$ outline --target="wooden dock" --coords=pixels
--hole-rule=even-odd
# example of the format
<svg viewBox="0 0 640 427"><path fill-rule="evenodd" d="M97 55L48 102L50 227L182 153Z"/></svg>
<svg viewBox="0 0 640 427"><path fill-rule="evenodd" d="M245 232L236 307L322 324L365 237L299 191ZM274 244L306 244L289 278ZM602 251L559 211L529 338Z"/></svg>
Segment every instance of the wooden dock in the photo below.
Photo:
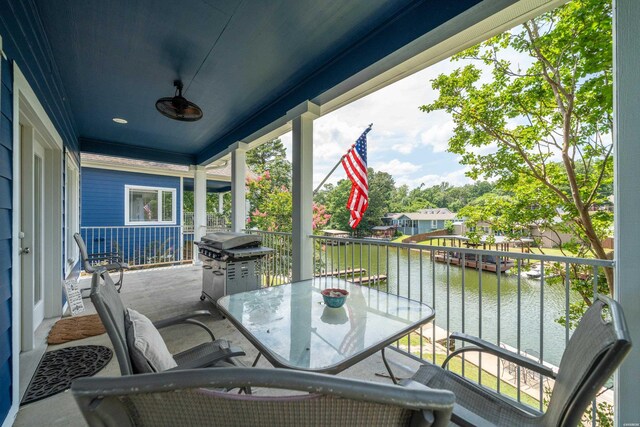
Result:
<svg viewBox="0 0 640 427"><path fill-rule="evenodd" d="M361 268L357 268L355 269L347 269L343 270L335 271L324 272L316 275L315 277L327 277L344 276L349 275L362 274L360 273L366 274L366 269Z"/></svg>
<svg viewBox="0 0 640 427"><path fill-rule="evenodd" d="M380 275L368 276L348 278L346 280L352 283L364 285L364 284L377 283L387 280L387 276L382 274Z"/></svg>

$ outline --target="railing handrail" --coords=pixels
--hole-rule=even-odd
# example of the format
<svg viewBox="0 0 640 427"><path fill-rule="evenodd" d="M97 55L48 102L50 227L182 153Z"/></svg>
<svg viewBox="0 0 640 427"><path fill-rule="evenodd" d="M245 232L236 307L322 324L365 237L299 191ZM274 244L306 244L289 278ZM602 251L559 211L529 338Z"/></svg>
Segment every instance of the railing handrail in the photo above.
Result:
<svg viewBox="0 0 640 427"><path fill-rule="evenodd" d="M244 229L243 231L247 233L257 233L270 235L287 236L292 236L292 232L282 232L268 231L252 229Z"/></svg>
<svg viewBox="0 0 640 427"><path fill-rule="evenodd" d="M315 235L308 236L313 239L338 241L338 242L379 245L409 249L436 251L445 251L449 252L453 251L479 255L492 255L517 259L524 259L529 260L533 259L541 261L556 262L613 268L616 263L612 260L605 260L593 258L583 258L536 254L530 253L512 252L481 249L475 249L452 246L427 245L411 243L400 243L374 239L344 238Z"/></svg>
<svg viewBox="0 0 640 427"><path fill-rule="evenodd" d="M80 228L81 230L100 229L124 229L141 227L150 228L162 228L173 227L175 228L184 227L184 225L178 224L169 224L165 225L159 224L148 225L140 224L130 224L132 225L114 226L81 226Z"/></svg>

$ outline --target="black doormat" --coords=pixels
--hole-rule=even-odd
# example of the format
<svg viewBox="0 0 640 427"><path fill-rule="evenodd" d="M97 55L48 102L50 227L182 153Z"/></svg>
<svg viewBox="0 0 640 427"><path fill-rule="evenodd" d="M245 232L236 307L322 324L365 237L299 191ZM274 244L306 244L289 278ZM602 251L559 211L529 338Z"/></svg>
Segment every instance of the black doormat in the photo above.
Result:
<svg viewBox="0 0 640 427"><path fill-rule="evenodd" d="M64 348L45 353L34 375L22 400L21 405L40 400L68 389L75 378L93 376L108 364L112 357L112 350L104 346L88 345Z"/></svg>

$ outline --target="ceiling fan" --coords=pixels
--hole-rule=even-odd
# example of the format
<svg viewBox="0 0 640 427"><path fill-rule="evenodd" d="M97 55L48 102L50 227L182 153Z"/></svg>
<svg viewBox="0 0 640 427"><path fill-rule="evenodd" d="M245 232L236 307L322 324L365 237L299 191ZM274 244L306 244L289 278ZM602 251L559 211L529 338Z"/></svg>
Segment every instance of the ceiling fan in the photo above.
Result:
<svg viewBox="0 0 640 427"><path fill-rule="evenodd" d="M202 109L182 96L183 84L181 80L176 80L173 82L176 89L174 96L161 98L156 101L156 109L165 116L175 120L192 122L201 119L203 115Z"/></svg>

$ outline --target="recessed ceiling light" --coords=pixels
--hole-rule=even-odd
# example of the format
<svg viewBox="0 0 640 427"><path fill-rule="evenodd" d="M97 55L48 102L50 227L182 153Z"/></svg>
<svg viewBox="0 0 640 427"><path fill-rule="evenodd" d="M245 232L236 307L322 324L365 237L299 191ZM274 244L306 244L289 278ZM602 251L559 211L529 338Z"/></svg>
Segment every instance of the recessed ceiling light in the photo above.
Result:
<svg viewBox="0 0 640 427"><path fill-rule="evenodd" d="M122 124L126 124L129 122L125 119L121 118L114 118L112 119L115 123Z"/></svg>

